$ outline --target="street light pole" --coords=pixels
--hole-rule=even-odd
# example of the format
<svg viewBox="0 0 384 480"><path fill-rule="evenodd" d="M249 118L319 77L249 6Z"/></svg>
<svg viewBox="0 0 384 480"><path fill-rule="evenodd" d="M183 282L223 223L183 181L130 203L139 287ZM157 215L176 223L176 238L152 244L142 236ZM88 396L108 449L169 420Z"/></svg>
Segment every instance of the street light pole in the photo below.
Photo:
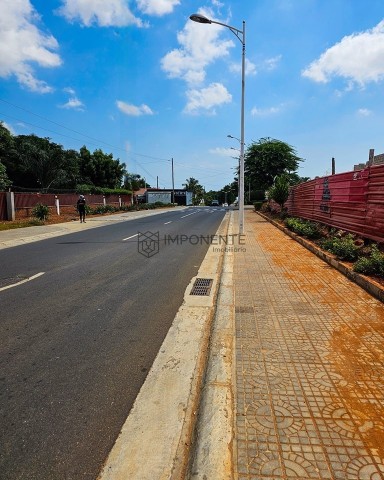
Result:
<svg viewBox="0 0 384 480"><path fill-rule="evenodd" d="M233 147L230 147L230 149L234 150L238 152L239 152L239 156L237 157L231 157L238 160L238 174L240 177L240 158L241 160L240 154L241 153L240 150ZM233 138L239 141L240 144L240 139L239 139L236 137L230 136L232 135L226 135L230 138ZM237 193L240 194L240 191Z"/></svg>
<svg viewBox="0 0 384 480"><path fill-rule="evenodd" d="M175 198L174 183L174 167L173 156L171 160L172 168L172 204L176 203L175 202Z"/></svg>
<svg viewBox="0 0 384 480"><path fill-rule="evenodd" d="M241 121L240 156L240 188L239 211L239 234L244 234L244 115L245 93L245 21L243 21L242 49L242 77L241 110Z"/></svg>
<svg viewBox="0 0 384 480"><path fill-rule="evenodd" d="M244 115L245 93L245 21L243 21L243 26L242 31L236 28L226 24L212 20L200 14L192 14L189 18L197 23L210 24L217 24L228 28L238 39L242 45L242 77L241 100L241 127L240 150L240 161L239 184L239 234L244 234Z"/></svg>

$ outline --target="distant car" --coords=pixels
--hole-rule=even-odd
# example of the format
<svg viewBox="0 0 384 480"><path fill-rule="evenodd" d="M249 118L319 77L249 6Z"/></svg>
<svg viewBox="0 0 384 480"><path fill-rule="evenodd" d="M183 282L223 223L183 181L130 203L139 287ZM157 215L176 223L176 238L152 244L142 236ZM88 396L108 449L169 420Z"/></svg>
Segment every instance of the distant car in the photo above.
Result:
<svg viewBox="0 0 384 480"><path fill-rule="evenodd" d="M223 203L222 206L224 207L228 207L228 203Z"/></svg>
<svg viewBox="0 0 384 480"><path fill-rule="evenodd" d="M212 200L211 202L211 206L219 206L219 201L217 200Z"/></svg>

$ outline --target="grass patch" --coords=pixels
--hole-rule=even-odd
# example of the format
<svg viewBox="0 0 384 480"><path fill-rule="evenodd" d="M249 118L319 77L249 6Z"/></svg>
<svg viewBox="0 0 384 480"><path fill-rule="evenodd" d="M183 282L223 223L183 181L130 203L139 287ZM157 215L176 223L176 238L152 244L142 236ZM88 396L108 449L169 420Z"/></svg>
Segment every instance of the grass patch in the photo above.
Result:
<svg viewBox="0 0 384 480"><path fill-rule="evenodd" d="M45 224L43 221L36 219L32 219L28 220L11 222L0 222L0 231L22 228L33 226L41 226Z"/></svg>

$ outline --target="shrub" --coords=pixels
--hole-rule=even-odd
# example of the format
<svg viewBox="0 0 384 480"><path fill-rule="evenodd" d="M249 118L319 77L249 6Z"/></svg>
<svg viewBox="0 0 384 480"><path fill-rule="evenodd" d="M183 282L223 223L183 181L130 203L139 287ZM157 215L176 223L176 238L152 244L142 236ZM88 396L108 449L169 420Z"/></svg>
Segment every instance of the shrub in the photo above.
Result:
<svg viewBox="0 0 384 480"><path fill-rule="evenodd" d="M273 185L268 192L268 198L273 199L280 207L282 211L284 207L284 203L287 201L289 194L289 181L287 176L283 174L277 177Z"/></svg>
<svg viewBox="0 0 384 480"><path fill-rule="evenodd" d="M322 241L320 243L321 248L331 252L340 260L354 261L358 258L359 247L355 243L354 238L352 234L348 234L345 236L340 238L338 237L329 238Z"/></svg>
<svg viewBox="0 0 384 480"><path fill-rule="evenodd" d="M312 239L319 238L321 234L319 226L315 223L297 218L288 218L284 221L288 229L301 236Z"/></svg>
<svg viewBox="0 0 384 480"><path fill-rule="evenodd" d="M370 257L362 257L357 260L353 267L354 271L358 273L369 275L376 275L384 278L384 254L380 252L377 245L373 245L371 251Z"/></svg>
<svg viewBox="0 0 384 480"><path fill-rule="evenodd" d="M127 189L121 188L115 188L115 189L93 186L95 185L85 184L80 184L76 185L76 193L81 194L89 194L108 195L113 194L118 195L131 194L132 192L133 191Z"/></svg>
<svg viewBox="0 0 384 480"><path fill-rule="evenodd" d="M76 193L79 194L90 194L92 191L92 185L84 184L80 184L76 185Z"/></svg>
<svg viewBox="0 0 384 480"><path fill-rule="evenodd" d="M262 207L264 202L262 201L256 201L253 203L255 211L260 211Z"/></svg>
<svg viewBox="0 0 384 480"><path fill-rule="evenodd" d="M40 203L39 203L35 205L32 210L32 215L36 218L41 221L46 221L49 215L49 207Z"/></svg>
<svg viewBox="0 0 384 480"><path fill-rule="evenodd" d="M114 213L120 210L120 208L112 205L100 205L91 209L90 213L93 214L97 214Z"/></svg>

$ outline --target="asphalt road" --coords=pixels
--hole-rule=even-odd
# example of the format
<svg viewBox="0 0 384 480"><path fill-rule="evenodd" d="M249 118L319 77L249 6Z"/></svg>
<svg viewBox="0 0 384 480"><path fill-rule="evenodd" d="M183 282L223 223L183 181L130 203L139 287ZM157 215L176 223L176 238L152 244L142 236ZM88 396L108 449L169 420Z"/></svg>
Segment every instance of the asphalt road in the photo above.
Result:
<svg viewBox="0 0 384 480"><path fill-rule="evenodd" d="M200 235L214 235L224 215L223 209L197 208L163 214L97 228L0 251L0 480L95 480L131 408L182 301L186 286L196 274L208 248L207 244L197 240ZM159 234L159 252L149 257L138 252L138 232ZM39 273L33 280L1 291L3 287ZM155 244L141 242L140 249L152 248Z"/></svg>

